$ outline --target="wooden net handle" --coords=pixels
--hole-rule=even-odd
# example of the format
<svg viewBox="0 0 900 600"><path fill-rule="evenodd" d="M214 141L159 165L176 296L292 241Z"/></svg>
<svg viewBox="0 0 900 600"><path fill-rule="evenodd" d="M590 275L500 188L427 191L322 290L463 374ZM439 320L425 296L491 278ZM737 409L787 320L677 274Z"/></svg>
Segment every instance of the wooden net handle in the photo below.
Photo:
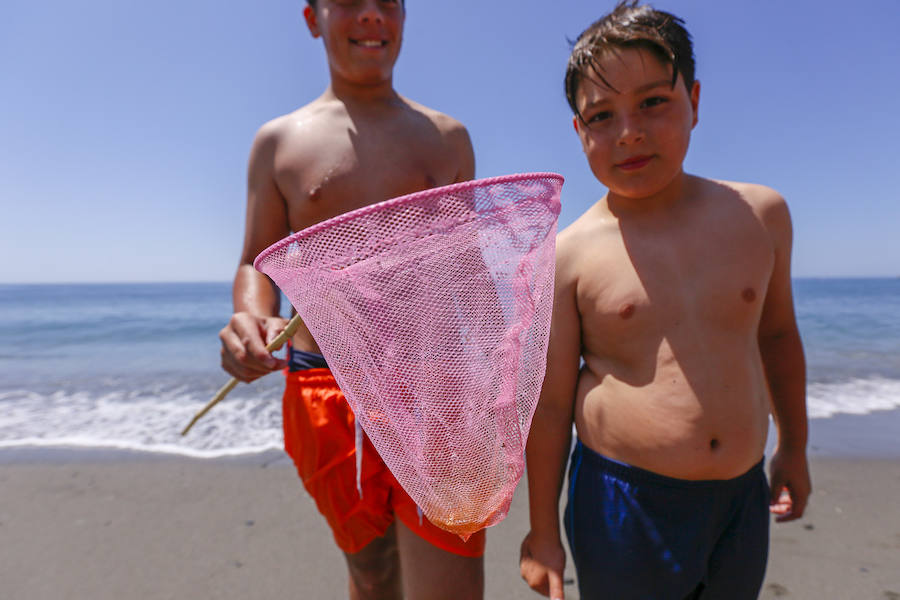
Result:
<svg viewBox="0 0 900 600"><path fill-rule="evenodd" d="M240 381L236 378L231 378L197 414L193 418L187 426L182 430L181 435L185 436L197 421L201 418L230 392ZM302 323L299 315L295 315L288 323L284 330L266 346L266 351L271 352L276 351L282 347L286 341L292 337Z"/></svg>

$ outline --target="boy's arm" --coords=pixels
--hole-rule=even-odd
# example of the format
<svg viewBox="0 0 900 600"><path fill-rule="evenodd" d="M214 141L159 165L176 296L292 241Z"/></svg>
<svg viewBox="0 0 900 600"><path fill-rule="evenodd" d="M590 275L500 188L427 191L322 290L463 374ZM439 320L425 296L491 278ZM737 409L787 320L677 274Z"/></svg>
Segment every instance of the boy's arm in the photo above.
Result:
<svg viewBox="0 0 900 600"><path fill-rule="evenodd" d="M806 387L805 359L794 311L791 287L790 267L792 239L791 221L787 206L781 197L769 190L771 196L764 204L763 219L773 239L775 250L775 261L764 305L758 333L759 346L772 399L772 409L778 436L776 449L770 463L771 509L779 522L800 518L804 511L811 488L806 452L807 438Z"/></svg>
<svg viewBox="0 0 900 600"><path fill-rule="evenodd" d="M454 183L462 182L472 180L475 175L475 161L474 152L469 134L465 127L461 123L455 122L449 136L458 156L459 168Z"/></svg>
<svg viewBox="0 0 900 600"><path fill-rule="evenodd" d="M564 243L559 243L558 247L554 302L546 371L541 394L532 423L526 450L531 530L522 542L520 561L520 573L532 589L553 599L563 598L563 572L565 564L565 555L560 536L559 499L571 442L573 411L581 348L580 320L575 298L576 278L570 274Z"/></svg>
<svg viewBox="0 0 900 600"><path fill-rule="evenodd" d="M243 381L250 381L285 366L285 362L272 356L264 347L284 328L285 320L279 317L280 293L268 277L253 268L253 260L264 249L290 233L285 201L277 186L274 176L274 156L277 144L277 130L271 122L259 130L251 150L248 171L248 195L244 242L239 265L233 282L233 296L234 312L228 324L219 334L222 345L222 366L230 374Z"/></svg>

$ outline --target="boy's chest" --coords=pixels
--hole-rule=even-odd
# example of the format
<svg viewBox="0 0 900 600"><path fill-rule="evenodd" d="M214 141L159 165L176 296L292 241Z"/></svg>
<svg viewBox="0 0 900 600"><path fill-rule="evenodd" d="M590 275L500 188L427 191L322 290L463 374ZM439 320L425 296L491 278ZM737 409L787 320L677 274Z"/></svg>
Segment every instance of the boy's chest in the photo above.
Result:
<svg viewBox="0 0 900 600"><path fill-rule="evenodd" d="M412 132L406 136L407 142L380 136L376 139L367 139L349 134L333 136L311 153L307 152L302 158L288 155L276 167L276 181L288 204L288 217L293 230L297 230L319 221L368 205L418 191L452 183L458 174L458 160L445 142L438 136L416 135Z"/></svg>
<svg viewBox="0 0 900 600"><path fill-rule="evenodd" d="M617 235L599 238L591 253L597 258L592 269L584 270L578 286L578 303L585 331L590 336L595 336L605 345L663 337L688 328L702 335L732 332L756 332L774 261L774 254L767 235L760 227L732 224L715 231L697 231L692 236L656 237L638 240Z"/></svg>

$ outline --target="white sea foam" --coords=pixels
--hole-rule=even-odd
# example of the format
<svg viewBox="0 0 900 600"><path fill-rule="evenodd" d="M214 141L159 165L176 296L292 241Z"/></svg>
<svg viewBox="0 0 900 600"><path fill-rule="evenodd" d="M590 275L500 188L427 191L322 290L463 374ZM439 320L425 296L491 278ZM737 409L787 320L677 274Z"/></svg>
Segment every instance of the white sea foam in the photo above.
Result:
<svg viewBox="0 0 900 600"><path fill-rule="evenodd" d="M283 448L280 396L273 390L263 390L258 394L247 392L230 396L196 424L186 437L181 437L180 432L198 410L208 401L209 397L185 392L182 385L169 390L140 391L114 391L102 393L58 391L45 395L27 391L7 391L0 394L0 448L27 446L35 447L72 446L88 448L105 448L167 453L208 458L248 454Z"/></svg>
<svg viewBox="0 0 900 600"><path fill-rule="evenodd" d="M856 414L865 414L880 410L890 410L900 408L900 380L874 377L855 379L843 382L827 383L819 383L813 382L809 384L807 397L808 413L811 418L825 418L839 413Z"/></svg>
<svg viewBox="0 0 900 600"><path fill-rule="evenodd" d="M0 392L0 448L69 446L128 450L208 458L253 454L282 448L280 380L276 377L237 389L196 425L185 438L179 433L211 395L206 391L190 391L184 383L158 384L141 390L107 389L100 391L59 390L45 394L27 390L8 390ZM900 380L884 378L861 378L842 382L829 383L811 382L808 388L808 410L811 418L825 418L839 413L864 414L880 410L900 409Z"/></svg>

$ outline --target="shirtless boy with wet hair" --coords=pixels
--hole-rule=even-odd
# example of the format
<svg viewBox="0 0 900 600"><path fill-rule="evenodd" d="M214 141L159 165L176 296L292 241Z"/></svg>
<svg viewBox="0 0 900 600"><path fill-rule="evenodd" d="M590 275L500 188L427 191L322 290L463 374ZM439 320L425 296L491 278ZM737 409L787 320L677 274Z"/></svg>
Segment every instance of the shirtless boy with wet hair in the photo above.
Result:
<svg viewBox="0 0 900 600"><path fill-rule="evenodd" d="M697 120L700 86L695 79L691 40L680 18L625 1L579 36L570 58L565 81L575 129L593 173L609 192L559 235L554 309L546 376L527 447L531 529L521 546L521 574L532 588L552 598L562 598L565 556L561 541L558 505L574 422L578 436L572 456L564 521L582 598L681 600L688 598L735 600L757 598L766 567L770 510L779 522L801 517L811 489L806 456L805 360L794 314L790 274L792 230L788 209L780 194L762 185L712 180L684 173L682 165ZM771 412L779 435L770 464L771 492L762 465Z"/></svg>
<svg viewBox="0 0 900 600"><path fill-rule="evenodd" d="M474 175L474 157L468 133L458 121L400 96L393 88L392 72L400 50L406 7L398 0L309 0L303 14L312 36L323 39L330 72L330 85L318 99L295 111L264 124L257 134L250 153L245 241L233 288L234 315L221 333L223 369L246 382L287 366L289 370L283 403L285 444L305 485L330 525L336 542L347 558L350 598L470 599L483 597L484 531L471 537L467 543L421 518L414 503L397 483L366 438L362 463L362 496L356 488L354 417L307 328L294 335L287 362L266 353L265 346L286 324L279 316L279 290L251 264L260 251L287 235L334 216L384 200L433 187L471 179Z"/></svg>

